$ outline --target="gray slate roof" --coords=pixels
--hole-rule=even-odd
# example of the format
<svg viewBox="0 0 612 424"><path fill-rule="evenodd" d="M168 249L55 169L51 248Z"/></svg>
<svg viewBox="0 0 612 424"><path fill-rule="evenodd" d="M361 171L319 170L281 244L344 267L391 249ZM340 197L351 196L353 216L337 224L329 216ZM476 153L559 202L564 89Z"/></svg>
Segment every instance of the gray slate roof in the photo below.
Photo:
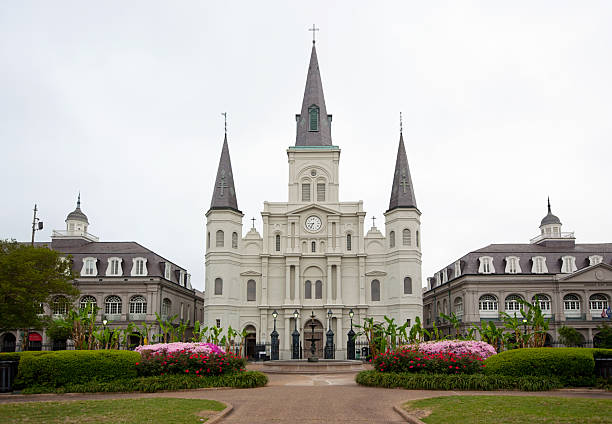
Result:
<svg viewBox="0 0 612 424"><path fill-rule="evenodd" d="M210 209L227 209L234 210L241 213L238 208L230 157L227 140L227 134L225 134L223 145L216 177Z"/></svg>
<svg viewBox="0 0 612 424"><path fill-rule="evenodd" d="M400 137L396 161L389 207L388 211L398 208L417 208L416 199L411 178L402 132L400 132Z"/></svg>
<svg viewBox="0 0 612 424"><path fill-rule="evenodd" d="M297 125L296 146L331 146L331 115L327 114L322 85L318 62L315 45L313 43L302 106L300 114L296 116ZM319 106L319 131L309 131L309 121L308 108L313 105Z"/></svg>

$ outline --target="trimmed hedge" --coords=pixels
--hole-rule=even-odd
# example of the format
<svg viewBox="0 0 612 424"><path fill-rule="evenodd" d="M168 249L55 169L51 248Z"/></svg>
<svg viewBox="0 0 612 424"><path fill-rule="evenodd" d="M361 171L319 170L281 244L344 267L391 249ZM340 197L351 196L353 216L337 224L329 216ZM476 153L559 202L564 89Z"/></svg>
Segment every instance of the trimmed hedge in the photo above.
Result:
<svg viewBox="0 0 612 424"><path fill-rule="evenodd" d="M562 387L560 381L554 377L532 376L515 377L500 375L468 374L425 374L403 373L383 373L373 370L361 371L356 377L356 382L361 385L374 387L395 388L400 388L416 390L478 390L482 391L499 390L544 391L552 390Z"/></svg>
<svg viewBox="0 0 612 424"><path fill-rule="evenodd" d="M139 353L130 351L108 350L75 350L73 351L61 351L39 352L35 355L25 352L21 354L18 373L15 383L15 388L22 388L34 386L60 387L70 384L93 381L104 382L125 378L135 378L137 374L136 364L141 358Z"/></svg>
<svg viewBox="0 0 612 424"><path fill-rule="evenodd" d="M245 371L247 372L234 373L215 376L170 375L146 377L140 377L132 379L125 378L107 382L94 381L82 384L76 383L69 383L62 387L56 388L45 386L33 386L25 389L21 392L25 394L44 393L88 393L111 392L148 392L184 390L192 389L218 387L251 388L265 386L269 380L265 374L255 371Z"/></svg>
<svg viewBox="0 0 612 424"><path fill-rule="evenodd" d="M597 349L573 348L522 348L503 352L488 358L485 362L486 366L484 370L486 375L503 375L516 377L529 376L542 376L557 377L564 385L573 386L592 386L595 382L594 370L595 366L593 355Z"/></svg>

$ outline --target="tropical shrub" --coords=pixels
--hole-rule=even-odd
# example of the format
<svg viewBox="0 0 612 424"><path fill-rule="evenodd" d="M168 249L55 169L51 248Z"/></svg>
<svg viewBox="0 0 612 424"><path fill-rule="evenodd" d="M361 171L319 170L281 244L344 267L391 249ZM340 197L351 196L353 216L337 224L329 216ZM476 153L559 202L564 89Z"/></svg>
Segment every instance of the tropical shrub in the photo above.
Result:
<svg viewBox="0 0 612 424"><path fill-rule="evenodd" d="M532 376L516 377L500 375L472 374L427 374L397 373L382 373L370 370L360 372L356 377L356 382L361 385L376 387L393 388L401 388L415 390L511 390L534 391L546 391L563 387L556 377L540 376Z"/></svg>
<svg viewBox="0 0 612 424"><path fill-rule="evenodd" d="M486 362L485 374L497 374L517 377L524 376L556 376L564 385L589 386L594 383L594 369L595 365L593 357L594 349L574 348L527 348L506 351L488 358Z"/></svg>
<svg viewBox="0 0 612 424"><path fill-rule="evenodd" d="M456 355L465 355L469 354L477 356L482 359L486 359L491 356L497 353L494 347L487 343L480 341L448 340L444 340L440 341L434 341L421 343L417 345L408 346L426 354L452 353Z"/></svg>
<svg viewBox="0 0 612 424"><path fill-rule="evenodd" d="M137 376L136 363L140 360L140 356L137 352L106 350L98 351L76 350L74 351L61 351L39 352L35 354L24 353L20 355L18 374L15 381L15 387L19 388L37 385L41 386L60 387L72 382L93 381L110 381L121 378L133 378Z"/></svg>
<svg viewBox="0 0 612 424"><path fill-rule="evenodd" d="M180 352L188 352L210 354L223 354L226 352L217 345L212 343L197 342L193 343L187 343L176 342L172 343L161 343L150 345L139 346L134 350L140 353L144 357L150 354L157 353L170 354Z"/></svg>
<svg viewBox="0 0 612 424"><path fill-rule="evenodd" d="M375 371L380 372L393 372L451 374L463 373L468 374L472 374L480 371L484 366L482 358L478 356L468 353L464 353L457 355L451 352L445 352L432 354L428 354L409 348L403 348L393 351L389 351L375 356L372 363Z"/></svg>

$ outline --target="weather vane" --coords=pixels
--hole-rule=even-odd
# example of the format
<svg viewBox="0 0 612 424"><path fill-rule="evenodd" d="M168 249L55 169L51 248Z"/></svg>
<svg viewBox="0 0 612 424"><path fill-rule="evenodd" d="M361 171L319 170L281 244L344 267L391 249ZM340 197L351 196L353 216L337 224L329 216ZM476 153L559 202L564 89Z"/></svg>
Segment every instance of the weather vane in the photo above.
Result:
<svg viewBox="0 0 612 424"><path fill-rule="evenodd" d="M402 114L401 110L400 112L400 133L402 133L403 129Z"/></svg>
<svg viewBox="0 0 612 424"><path fill-rule="evenodd" d="M315 37L316 31L319 31L319 28L317 28L316 29L315 24L313 24L313 27L309 29L308 30L308 31L312 31L313 35L313 44L315 44Z"/></svg>
<svg viewBox="0 0 612 424"><path fill-rule="evenodd" d="M224 116L224 129L226 135L227 133L227 112L224 112L220 114Z"/></svg>

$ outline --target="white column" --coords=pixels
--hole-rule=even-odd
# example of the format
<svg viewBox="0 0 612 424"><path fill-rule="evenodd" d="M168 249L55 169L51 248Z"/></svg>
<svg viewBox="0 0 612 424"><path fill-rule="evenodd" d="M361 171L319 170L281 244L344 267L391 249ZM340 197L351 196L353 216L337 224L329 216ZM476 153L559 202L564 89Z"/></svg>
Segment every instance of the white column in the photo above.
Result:
<svg viewBox="0 0 612 424"><path fill-rule="evenodd" d="M301 304L302 302L301 296L302 296L300 288L300 268L299 263L295 265L295 271L294 282L295 303L297 304Z"/></svg>
<svg viewBox="0 0 612 424"><path fill-rule="evenodd" d="M285 304L289 304L290 302L290 283L291 285L290 276L290 265L287 264L286 267L285 291Z"/></svg>
<svg viewBox="0 0 612 424"><path fill-rule="evenodd" d="M341 309L340 315L337 320L337 326L336 349L336 355L337 353L336 359L346 359L346 354L344 351L346 347L345 345L343 321L343 312Z"/></svg>
<svg viewBox="0 0 612 424"><path fill-rule="evenodd" d="M336 304L340 304L341 305L343 304L342 297L342 273L341 262L336 266L337 272L337 295Z"/></svg>
<svg viewBox="0 0 612 424"><path fill-rule="evenodd" d="M328 264L327 269L327 276L326 280L327 290L327 294L326 303L330 304L333 303L332 296L332 268L331 264Z"/></svg>
<svg viewBox="0 0 612 424"><path fill-rule="evenodd" d="M290 352L290 318L285 316L284 340L283 343L284 349L288 352Z"/></svg>

